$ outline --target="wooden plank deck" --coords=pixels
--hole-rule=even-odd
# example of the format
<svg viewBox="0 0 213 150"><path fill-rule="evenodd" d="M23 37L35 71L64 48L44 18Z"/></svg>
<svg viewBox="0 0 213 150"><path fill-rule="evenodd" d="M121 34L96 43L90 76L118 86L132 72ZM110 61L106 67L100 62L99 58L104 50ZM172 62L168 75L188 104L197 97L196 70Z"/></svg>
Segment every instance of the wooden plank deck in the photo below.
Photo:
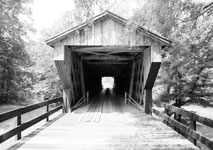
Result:
<svg viewBox="0 0 213 150"><path fill-rule="evenodd" d="M186 139L154 117L147 115L130 105L125 105L123 99L118 96L107 96L102 94L98 97L94 98L90 104L80 108L71 113L66 114L36 131L27 137L21 140L9 149L28 150L49 150L47 149L56 150L166 150L170 149L175 150L192 150L199 149Z"/></svg>

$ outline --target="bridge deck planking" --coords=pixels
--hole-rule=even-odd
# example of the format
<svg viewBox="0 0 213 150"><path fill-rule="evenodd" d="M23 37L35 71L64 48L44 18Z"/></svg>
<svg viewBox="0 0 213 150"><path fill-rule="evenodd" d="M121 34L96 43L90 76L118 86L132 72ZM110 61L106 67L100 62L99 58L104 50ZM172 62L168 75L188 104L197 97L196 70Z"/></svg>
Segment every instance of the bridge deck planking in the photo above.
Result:
<svg viewBox="0 0 213 150"><path fill-rule="evenodd" d="M42 130L33 134L29 139L24 138L10 149L29 150L49 150L47 149L56 150L71 150L69 149L78 150L125 150L129 149L140 150L166 150L170 149L175 150L192 150L199 149L186 139L154 117L147 115L130 105L125 105L123 99L115 96L112 98L99 96L87 105L80 108L71 113L66 114ZM101 100L96 100L101 98Z"/></svg>

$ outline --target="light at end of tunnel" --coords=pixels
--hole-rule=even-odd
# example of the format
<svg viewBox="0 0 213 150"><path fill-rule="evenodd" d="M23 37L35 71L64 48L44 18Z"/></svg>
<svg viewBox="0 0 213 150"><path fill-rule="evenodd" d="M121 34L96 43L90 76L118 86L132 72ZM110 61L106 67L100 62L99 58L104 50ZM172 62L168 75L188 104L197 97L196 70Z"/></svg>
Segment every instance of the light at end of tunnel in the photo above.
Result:
<svg viewBox="0 0 213 150"><path fill-rule="evenodd" d="M108 89L113 89L114 85L114 77L102 77L102 88L105 89L110 88Z"/></svg>

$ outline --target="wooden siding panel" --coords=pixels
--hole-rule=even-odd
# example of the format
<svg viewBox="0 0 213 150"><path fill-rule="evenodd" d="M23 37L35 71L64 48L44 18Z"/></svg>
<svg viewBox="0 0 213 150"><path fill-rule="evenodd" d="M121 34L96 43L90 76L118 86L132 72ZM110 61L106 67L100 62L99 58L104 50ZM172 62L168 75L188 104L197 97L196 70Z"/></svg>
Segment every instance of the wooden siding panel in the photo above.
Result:
<svg viewBox="0 0 213 150"><path fill-rule="evenodd" d="M144 36L144 45L147 46L145 45L150 46L151 44L151 38L147 37L149 36Z"/></svg>
<svg viewBox="0 0 213 150"><path fill-rule="evenodd" d="M105 18L105 19L94 22L84 28L75 31L71 33L65 37L54 44L55 45L76 45L74 46L81 45L89 46L98 45L108 46L111 45L111 46L116 45L137 46L151 46L153 42L156 47L162 44L157 41L158 40L154 40L146 35L140 31L131 32L127 33L125 31L125 27L122 23L115 20L116 19L109 18ZM82 30L84 30L86 34L82 34ZM155 55L154 52L153 55Z"/></svg>
<svg viewBox="0 0 213 150"><path fill-rule="evenodd" d="M144 44L144 38L145 38L143 34L138 31L137 30L136 37L136 45L141 46L145 45Z"/></svg>
<svg viewBox="0 0 213 150"><path fill-rule="evenodd" d="M74 36L75 35L71 34L70 35L67 39L67 45L74 45Z"/></svg>
<svg viewBox="0 0 213 150"><path fill-rule="evenodd" d="M115 29L115 36L116 42L115 40L115 45L122 45L124 43L122 39L122 35L124 28L123 30L123 25L118 23L119 22L114 21Z"/></svg>
<svg viewBox="0 0 213 150"><path fill-rule="evenodd" d="M94 45L102 45L102 36L101 32L102 34L101 27L101 22L99 21L100 22L96 22L94 25L95 32L94 30L95 33L94 34Z"/></svg>
<svg viewBox="0 0 213 150"><path fill-rule="evenodd" d="M80 32L76 31L74 33L74 45L80 45L79 33Z"/></svg>
<svg viewBox="0 0 213 150"><path fill-rule="evenodd" d="M108 19L101 21L101 32L102 30L101 34L102 32L101 38L102 36L102 45L109 45L109 41L110 37L109 35L110 31L109 26L109 19Z"/></svg>
<svg viewBox="0 0 213 150"><path fill-rule="evenodd" d="M130 40L129 43L130 45L128 46L135 46L136 44L136 40L137 40L136 36L136 32L130 32L130 33L129 37L130 35L129 40Z"/></svg>
<svg viewBox="0 0 213 150"><path fill-rule="evenodd" d="M93 25L89 27L88 26L87 33L87 44L90 45L94 45L94 37L93 32L94 34L93 28L94 30Z"/></svg>
<svg viewBox="0 0 213 150"><path fill-rule="evenodd" d="M54 59L55 60L62 60L63 62L64 58L64 45L55 45L54 48L54 53L53 51Z"/></svg>
<svg viewBox="0 0 213 150"><path fill-rule="evenodd" d="M114 22L111 18L109 21L109 38L110 36L109 41L109 45L116 45L116 32L115 28L116 30Z"/></svg>
<svg viewBox="0 0 213 150"><path fill-rule="evenodd" d="M161 45L157 42L153 40L152 39L151 52L151 56L152 62L161 62L162 58L161 53Z"/></svg>

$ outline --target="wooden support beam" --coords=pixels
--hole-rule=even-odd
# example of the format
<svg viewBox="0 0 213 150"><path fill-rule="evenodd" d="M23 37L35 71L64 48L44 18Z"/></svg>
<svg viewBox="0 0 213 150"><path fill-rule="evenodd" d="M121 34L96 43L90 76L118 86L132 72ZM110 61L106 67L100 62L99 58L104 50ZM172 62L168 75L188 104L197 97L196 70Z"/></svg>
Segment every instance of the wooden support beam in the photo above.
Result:
<svg viewBox="0 0 213 150"><path fill-rule="evenodd" d="M71 103L70 99L71 101L70 94L70 89L64 89L63 92L63 105L64 103L63 108L64 106L63 110L66 114L67 113L71 112Z"/></svg>
<svg viewBox="0 0 213 150"><path fill-rule="evenodd" d="M99 61L93 62L90 61L86 62L87 64L92 65L100 65L98 66L103 65L128 65L129 63L130 62L126 62L112 61L103 61L97 62Z"/></svg>
<svg viewBox="0 0 213 150"><path fill-rule="evenodd" d="M133 62L132 67L131 75L130 86L129 90L129 94L132 98L133 88L134 83L135 69L135 64L136 66L135 62Z"/></svg>
<svg viewBox="0 0 213 150"><path fill-rule="evenodd" d="M110 52L112 54L118 53L129 52L143 52L146 47L147 49L147 46L143 47L137 47L121 46L97 46L95 47L89 47L77 48L73 48L73 51L76 52L88 53L91 52Z"/></svg>
<svg viewBox="0 0 213 150"><path fill-rule="evenodd" d="M141 69L143 64L141 59L139 59L138 62L137 74L136 79L136 90L135 88L137 95L136 93L136 98L135 98L138 103L139 100L140 95L139 97L140 94L140 90L139 92L140 86L140 77Z"/></svg>
<svg viewBox="0 0 213 150"><path fill-rule="evenodd" d="M140 77L139 86L140 84L139 89L139 101L140 105L142 105L143 99L143 88L144 90L143 83L144 79L143 78L143 71L144 73L143 68L144 70L143 64L141 64ZM143 63L142 61L141 63Z"/></svg>
<svg viewBox="0 0 213 150"><path fill-rule="evenodd" d="M76 64L77 68L76 66L77 70L78 84L78 89L79 97L80 97L84 96L82 94L81 79L81 75L80 68L80 63L78 59L76 59Z"/></svg>
<svg viewBox="0 0 213 150"><path fill-rule="evenodd" d="M83 96L81 90L82 89L81 86L81 80L80 67L79 61L80 60L76 59L76 64L77 68L76 66L77 70L78 84L78 92L80 97L82 97Z"/></svg>
<svg viewBox="0 0 213 150"><path fill-rule="evenodd" d="M73 86L73 93L74 95L73 94L74 98L74 102L76 102L76 100L78 97L77 91L76 88L76 74L74 66L74 61L72 57L72 53L71 56L71 61L72 59L71 64L71 72L73 79L72 77L72 82L71 83Z"/></svg>
<svg viewBox="0 0 213 150"><path fill-rule="evenodd" d="M87 60L109 60L120 61L124 61L131 60L134 58L132 57L117 56L114 56L110 55L100 56L92 55L90 56L83 56L82 59Z"/></svg>
<svg viewBox="0 0 213 150"><path fill-rule="evenodd" d="M69 89L70 87L70 83L69 76L66 70L64 63L64 61L55 61L55 64L60 78L62 85L64 89Z"/></svg>
<svg viewBox="0 0 213 150"><path fill-rule="evenodd" d="M100 56L106 56L111 55L107 52L98 52L88 51L84 51L83 54L88 54ZM82 54L82 52L78 52L81 54Z"/></svg>
<svg viewBox="0 0 213 150"><path fill-rule="evenodd" d="M160 46L158 42L152 41L152 43L151 47L145 50L144 55L144 85L145 89L152 89L156 78L161 64L161 44Z"/></svg>
<svg viewBox="0 0 213 150"><path fill-rule="evenodd" d="M69 87L70 91L69 93L70 97L69 96L70 100L70 108L73 100L74 101L75 100L74 87L72 79L71 75L72 77L72 67L71 69L72 62L72 58L70 48L66 46L65 49L65 63L69 76L70 84L69 82L70 86L70 89Z"/></svg>
<svg viewBox="0 0 213 150"><path fill-rule="evenodd" d="M145 90L144 92L144 96L143 100L144 98L144 103L145 113L148 114L152 114L152 90Z"/></svg>
<svg viewBox="0 0 213 150"><path fill-rule="evenodd" d="M152 62L151 65L148 75L146 79L145 89L152 89L154 85L154 83L156 79L158 72L160 68L161 63L159 62Z"/></svg>
<svg viewBox="0 0 213 150"><path fill-rule="evenodd" d="M84 73L83 62L81 59L80 64L80 70L81 84L82 96L85 95L85 86L84 77Z"/></svg>

